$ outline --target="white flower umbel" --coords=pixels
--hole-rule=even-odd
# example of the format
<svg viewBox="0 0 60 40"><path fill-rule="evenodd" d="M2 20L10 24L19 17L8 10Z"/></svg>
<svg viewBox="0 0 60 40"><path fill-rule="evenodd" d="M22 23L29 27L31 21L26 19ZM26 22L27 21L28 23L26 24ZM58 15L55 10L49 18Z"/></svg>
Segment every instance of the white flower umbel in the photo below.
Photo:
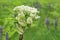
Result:
<svg viewBox="0 0 60 40"><path fill-rule="evenodd" d="M23 6L18 6L13 9L15 11L17 10L22 11L27 11L31 13L38 13L38 10L36 8L32 8L32 7L21 5Z"/></svg>
<svg viewBox="0 0 60 40"><path fill-rule="evenodd" d="M23 28L22 27L27 27L28 24L32 24L34 22L34 20L39 19L41 17L37 15L39 12L36 8L30 7L29 6L24 6L25 5L17 6L17 7L15 7L13 10L15 12L17 13L16 19L19 24L20 27L17 27L18 29L20 28L21 29L23 30ZM19 33L21 33L20 31ZM20 30L21 31L21 30ZM23 34L23 33L22 34Z"/></svg>

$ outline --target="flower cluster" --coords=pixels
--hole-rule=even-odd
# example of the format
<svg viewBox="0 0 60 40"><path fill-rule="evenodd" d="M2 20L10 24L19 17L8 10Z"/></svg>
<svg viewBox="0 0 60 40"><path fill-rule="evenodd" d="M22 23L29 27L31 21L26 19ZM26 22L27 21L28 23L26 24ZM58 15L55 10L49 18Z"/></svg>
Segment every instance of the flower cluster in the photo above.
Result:
<svg viewBox="0 0 60 40"><path fill-rule="evenodd" d="M21 5L23 6L18 6L13 9L15 12L16 10L23 11L27 11L31 13L38 13L38 12L36 8L34 8L27 6Z"/></svg>
<svg viewBox="0 0 60 40"><path fill-rule="evenodd" d="M20 26L25 27L29 24L32 24L34 20L39 19L41 17L39 16L38 15L39 11L35 8L27 6L21 5L23 6L18 6L13 9L14 12L17 13L16 19L20 25Z"/></svg>

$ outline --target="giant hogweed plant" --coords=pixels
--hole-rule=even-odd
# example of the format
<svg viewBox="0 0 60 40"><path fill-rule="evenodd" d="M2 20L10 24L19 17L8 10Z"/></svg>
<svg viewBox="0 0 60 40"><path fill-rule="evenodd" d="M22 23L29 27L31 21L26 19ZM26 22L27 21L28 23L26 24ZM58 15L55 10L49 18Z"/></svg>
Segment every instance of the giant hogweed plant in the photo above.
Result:
<svg viewBox="0 0 60 40"><path fill-rule="evenodd" d="M28 27L31 25L41 17L37 14L39 14L39 11L35 8L27 6L21 5L22 6L18 6L13 9L14 13L15 13L15 17L16 21L15 23L17 28L17 32L21 35L23 35L25 31L27 28ZM20 37L20 39L21 39L21 38Z"/></svg>

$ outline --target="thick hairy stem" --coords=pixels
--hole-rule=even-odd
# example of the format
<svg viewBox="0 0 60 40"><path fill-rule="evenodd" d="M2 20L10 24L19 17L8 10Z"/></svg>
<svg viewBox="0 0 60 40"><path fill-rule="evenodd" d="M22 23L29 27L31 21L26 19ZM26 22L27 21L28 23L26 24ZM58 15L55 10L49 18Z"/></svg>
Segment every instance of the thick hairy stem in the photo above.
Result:
<svg viewBox="0 0 60 40"><path fill-rule="evenodd" d="M20 34L19 39L19 40L23 40L23 34Z"/></svg>

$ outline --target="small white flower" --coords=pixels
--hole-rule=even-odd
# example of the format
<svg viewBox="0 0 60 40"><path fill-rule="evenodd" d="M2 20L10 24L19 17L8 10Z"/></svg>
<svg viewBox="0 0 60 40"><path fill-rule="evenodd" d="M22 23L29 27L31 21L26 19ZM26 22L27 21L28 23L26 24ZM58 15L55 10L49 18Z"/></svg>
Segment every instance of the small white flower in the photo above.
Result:
<svg viewBox="0 0 60 40"><path fill-rule="evenodd" d="M28 17L27 20L27 24L32 24L33 21L31 17Z"/></svg>
<svg viewBox="0 0 60 40"><path fill-rule="evenodd" d="M35 16L35 19L39 19L41 17L39 16Z"/></svg>
<svg viewBox="0 0 60 40"><path fill-rule="evenodd" d="M25 14L21 13L22 14L18 14L18 16L20 19L24 19L25 18Z"/></svg>
<svg viewBox="0 0 60 40"><path fill-rule="evenodd" d="M36 13L30 13L30 15L33 19L36 15Z"/></svg>

